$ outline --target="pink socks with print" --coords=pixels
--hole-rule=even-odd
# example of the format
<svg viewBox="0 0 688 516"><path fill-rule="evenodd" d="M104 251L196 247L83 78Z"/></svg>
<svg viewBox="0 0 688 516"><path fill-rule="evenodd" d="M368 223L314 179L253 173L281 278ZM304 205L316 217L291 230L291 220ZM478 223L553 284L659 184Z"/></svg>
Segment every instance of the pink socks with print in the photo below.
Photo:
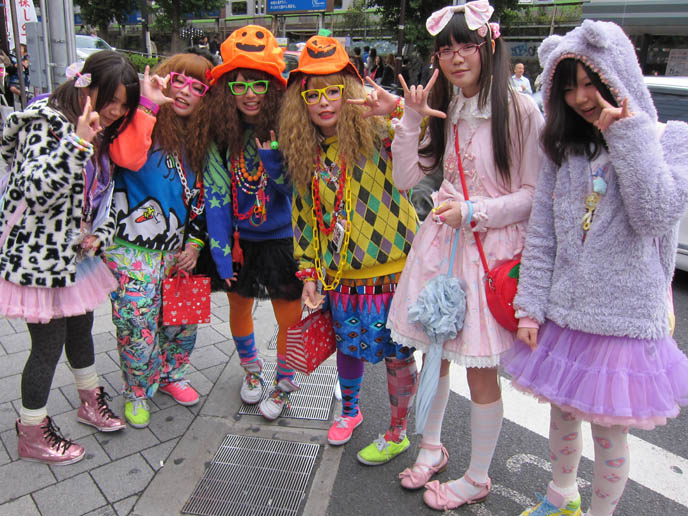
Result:
<svg viewBox="0 0 688 516"><path fill-rule="evenodd" d="M627 443L627 429L619 426L607 427L591 424L592 434L595 445L595 457L591 507L585 516L611 516L627 483L629 469L629 457ZM551 405L550 439L550 454L552 465L553 482L548 485L547 499L558 507L563 507L569 502L577 498L578 492L576 481L578 467L582 452L581 421L571 413L562 411L559 407Z"/></svg>

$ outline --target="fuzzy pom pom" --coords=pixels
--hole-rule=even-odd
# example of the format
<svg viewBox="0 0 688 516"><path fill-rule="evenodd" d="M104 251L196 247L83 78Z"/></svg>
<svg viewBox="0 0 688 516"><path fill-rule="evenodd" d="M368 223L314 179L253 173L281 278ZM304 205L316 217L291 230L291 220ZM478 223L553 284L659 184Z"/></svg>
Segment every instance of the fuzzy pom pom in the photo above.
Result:
<svg viewBox="0 0 688 516"><path fill-rule="evenodd" d="M562 41L563 37L559 35L551 35L544 40L541 44L538 49L538 55L541 65L544 66L546 61L561 41Z"/></svg>

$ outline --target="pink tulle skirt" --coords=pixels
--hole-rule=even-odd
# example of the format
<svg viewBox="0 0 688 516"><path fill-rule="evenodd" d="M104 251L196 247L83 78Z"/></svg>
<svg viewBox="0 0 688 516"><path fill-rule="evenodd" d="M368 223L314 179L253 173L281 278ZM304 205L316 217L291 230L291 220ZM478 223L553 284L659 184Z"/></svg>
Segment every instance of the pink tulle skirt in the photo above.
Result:
<svg viewBox="0 0 688 516"><path fill-rule="evenodd" d="M117 283L113 275L99 257L86 259L78 263L75 283L69 287L57 288L48 288L21 286L0 278L0 315L12 318L22 318L31 323L46 323L53 319L81 315L94 310L100 303L106 300L110 292L117 287Z"/></svg>
<svg viewBox="0 0 688 516"><path fill-rule="evenodd" d="M619 425L648 429L665 424L667 419L678 416L680 405L688 405L688 359L678 348L675 341L669 336L654 340L595 335L560 327L548 319L540 328L537 348L533 351L524 343L517 340L503 360L506 372L512 376L514 387L576 414L581 419L605 426Z"/></svg>

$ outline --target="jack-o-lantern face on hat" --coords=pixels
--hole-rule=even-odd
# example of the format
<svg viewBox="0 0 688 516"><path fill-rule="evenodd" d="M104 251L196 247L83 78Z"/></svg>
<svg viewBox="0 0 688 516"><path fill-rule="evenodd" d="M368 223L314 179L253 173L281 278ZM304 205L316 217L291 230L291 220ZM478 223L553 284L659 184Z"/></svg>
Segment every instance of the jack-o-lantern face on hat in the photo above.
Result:
<svg viewBox="0 0 688 516"><path fill-rule="evenodd" d="M237 48L246 52L262 52L265 48L266 35L265 30L255 28L255 27L248 26L240 30L240 35L236 42L236 46Z"/></svg>
<svg viewBox="0 0 688 516"><path fill-rule="evenodd" d="M307 51L310 56L315 59L319 59L328 57L333 56L337 49L336 43L335 45L330 38L325 39L321 40L321 39L312 38L309 42L309 44L307 47Z"/></svg>
<svg viewBox="0 0 688 516"><path fill-rule="evenodd" d="M264 27L256 25L248 25L234 31L222 44L220 49L223 63L211 69L211 86L215 84L222 75L232 70L242 68L260 70L269 74L286 87L286 81L282 75L285 65L283 58L283 52L272 33Z"/></svg>

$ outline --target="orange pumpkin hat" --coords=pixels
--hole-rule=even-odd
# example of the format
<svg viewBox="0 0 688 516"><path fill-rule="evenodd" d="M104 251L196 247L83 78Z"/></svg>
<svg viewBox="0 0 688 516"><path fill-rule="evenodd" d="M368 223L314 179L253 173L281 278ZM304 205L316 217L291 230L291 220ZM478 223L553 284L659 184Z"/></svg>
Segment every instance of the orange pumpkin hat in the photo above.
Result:
<svg viewBox="0 0 688 516"><path fill-rule="evenodd" d="M300 55L298 68L291 71L289 75L289 83L293 82L299 74L318 75L327 75L336 73L345 70L354 75L363 82L355 66L350 62L350 58L345 49L339 41L334 38L320 35L315 35L308 39Z"/></svg>
<svg viewBox="0 0 688 516"><path fill-rule="evenodd" d="M223 63L211 69L211 86L215 84L220 77L231 70L242 68L261 70L275 77L286 88L286 81L281 73L286 67L283 57L283 52L272 33L263 27L255 25L248 25L234 31L222 44L220 48Z"/></svg>

